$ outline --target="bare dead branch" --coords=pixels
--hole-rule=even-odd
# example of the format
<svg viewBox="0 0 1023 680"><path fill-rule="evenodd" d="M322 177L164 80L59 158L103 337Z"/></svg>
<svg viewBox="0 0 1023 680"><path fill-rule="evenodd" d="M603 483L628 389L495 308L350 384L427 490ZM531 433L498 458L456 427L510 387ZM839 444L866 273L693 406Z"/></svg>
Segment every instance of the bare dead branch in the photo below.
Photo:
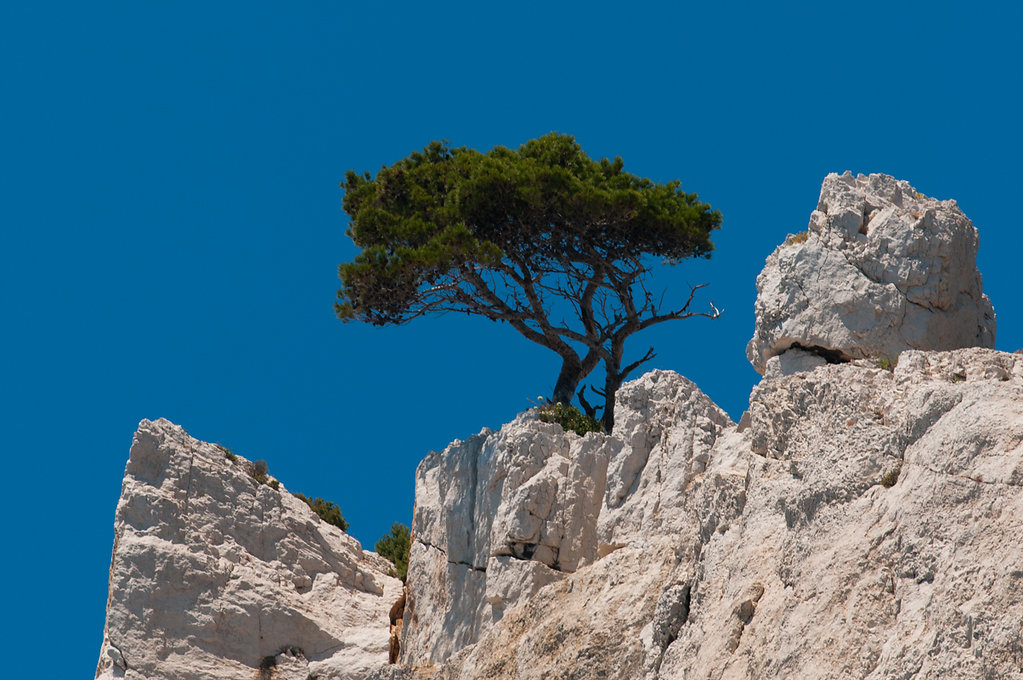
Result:
<svg viewBox="0 0 1023 680"><path fill-rule="evenodd" d="M588 417L596 419L596 408L594 407L586 400L585 395L586 386L583 386L577 394L579 402Z"/></svg>
<svg viewBox="0 0 1023 680"><path fill-rule="evenodd" d="M619 374L619 380L623 380L638 367L644 363L651 360L656 356L656 355L652 346L643 357L625 367Z"/></svg>

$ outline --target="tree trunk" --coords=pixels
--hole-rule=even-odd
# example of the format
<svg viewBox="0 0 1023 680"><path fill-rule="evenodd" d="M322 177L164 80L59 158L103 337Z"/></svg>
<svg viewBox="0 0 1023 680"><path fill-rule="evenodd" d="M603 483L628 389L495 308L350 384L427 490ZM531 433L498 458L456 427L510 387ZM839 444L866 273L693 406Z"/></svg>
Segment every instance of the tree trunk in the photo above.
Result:
<svg viewBox="0 0 1023 680"><path fill-rule="evenodd" d="M563 364L555 385L552 400L555 403L562 403L566 405L570 405L574 397L577 386L585 376L582 364L578 357L563 357Z"/></svg>
<svg viewBox="0 0 1023 680"><path fill-rule="evenodd" d="M579 384L597 365L600 361L600 354L595 350L591 349L581 360L576 354L567 355L562 353L563 364L556 383L552 400L555 403L571 404Z"/></svg>
<svg viewBox="0 0 1023 680"><path fill-rule="evenodd" d="M604 392L605 404L601 419L604 431L609 434L612 432L614 421L616 394L626 375L632 369L628 366L624 371L620 368L624 352L624 341L632 332L626 332L619 335L611 340L610 354L604 358L604 362L606 371Z"/></svg>
<svg viewBox="0 0 1023 680"><path fill-rule="evenodd" d="M605 386L604 390L605 398L605 404L601 419L604 431L609 434L612 432L614 421L616 392L623 382L622 376L615 371L611 373L610 369L605 381Z"/></svg>

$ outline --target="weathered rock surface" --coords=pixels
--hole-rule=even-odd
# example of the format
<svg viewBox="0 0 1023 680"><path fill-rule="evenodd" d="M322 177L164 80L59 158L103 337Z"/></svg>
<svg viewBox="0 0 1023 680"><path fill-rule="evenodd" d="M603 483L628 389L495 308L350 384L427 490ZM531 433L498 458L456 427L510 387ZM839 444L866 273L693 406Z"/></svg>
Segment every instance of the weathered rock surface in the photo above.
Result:
<svg viewBox="0 0 1023 680"><path fill-rule="evenodd" d="M764 378L752 393L749 410L737 426L692 383L672 372L656 371L620 388L613 434L578 436L526 413L497 432L488 430L426 457L417 471L412 551L404 610L398 622L400 583L385 576L388 564L318 519L295 498L257 484L210 445L197 442L166 421L143 423L135 439L118 510L107 631L98 676L134 678L370 678L374 680L583 679L710 680L767 678L888 680L997 678L1023 680L1023 370L1023 355L984 349L994 342L994 316L975 269L976 230L952 202L928 199L888 176L828 176L806 240L778 248L758 280L757 331L747 353ZM400 665L386 666L389 628L401 635Z"/></svg>
<svg viewBox="0 0 1023 680"><path fill-rule="evenodd" d="M540 422L533 413L524 414L498 432L488 430L426 457L417 470L413 536L401 657L406 664L423 665L445 660L451 653L475 641L508 608L598 557L596 519L604 497L604 481L614 442L601 435L565 435L559 425Z"/></svg>
<svg viewBox="0 0 1023 680"><path fill-rule="evenodd" d="M757 281L756 329L746 354L758 372L764 374L770 359L795 346L826 356L829 360L874 357L893 359L906 349L943 350L974 346L994 347L995 319L991 302L982 292L981 277L976 268L977 230L953 201L936 201L917 192L909 183L884 175L854 176L848 172L842 175L830 174L823 182L818 206L811 216L805 241L791 238L772 253Z"/></svg>
<svg viewBox="0 0 1023 680"><path fill-rule="evenodd" d="M678 568L673 557L676 552L698 553L698 546L739 511L734 499L721 496L740 494L745 468L735 468L736 457L723 452L717 459L721 470L705 475L711 452L732 421L691 382L672 372L655 371L621 388L614 433L611 437L593 433L580 437L525 413L498 432L487 431L425 458L417 471L416 503L402 662L417 666L441 662L481 637L515 605L531 600L534 594L603 557L600 574L620 562L635 572L637 562L649 559L658 579L692 567L691 560ZM654 612L656 592L628 595L629 610ZM623 639L645 664L653 652L632 634ZM616 619L627 618L617 590L605 603ZM601 644L609 659L621 657L624 652L605 640ZM631 616L637 634L650 617ZM583 580L589 584L600 582L589 570ZM576 588L574 578L558 587ZM590 607L604 601L595 593Z"/></svg>
<svg viewBox="0 0 1023 680"><path fill-rule="evenodd" d="M981 348L944 352L904 352L893 373L866 361L826 366L761 383L752 394L750 416L741 427L717 422L701 403L706 397L652 398L636 410L655 443L634 476L619 477L610 463L604 499L617 497L616 487L631 490L617 509L602 508L597 525L621 538L624 546L524 598L437 669L435 679L518 678L870 678L1023 678L1023 529L1018 520L1023 514L1023 357ZM629 385L621 403L672 384L687 392L686 380L661 372ZM600 545L616 545L615 540L598 528ZM604 524L603 513L633 509ZM637 432L625 424L613 437Z"/></svg>
<svg viewBox="0 0 1023 680"><path fill-rule="evenodd" d="M938 353L904 352L893 373L867 365L837 365L761 384L752 395L748 484L742 521L707 547L694 588L689 622L665 654L661 678L1023 678L1023 551L1018 551L1023 529L1016 520L1023 506L1023 357L980 349Z"/></svg>
<svg viewBox="0 0 1023 680"><path fill-rule="evenodd" d="M233 463L219 447L192 439L184 430L163 419L141 422L130 452L116 516L105 633L96 677L102 678L198 680L270 678L283 679L361 679L388 660L388 611L401 594L401 582L387 575L391 563L363 549L355 539L319 519L306 504L283 489L256 482L247 470L252 464L238 456Z"/></svg>

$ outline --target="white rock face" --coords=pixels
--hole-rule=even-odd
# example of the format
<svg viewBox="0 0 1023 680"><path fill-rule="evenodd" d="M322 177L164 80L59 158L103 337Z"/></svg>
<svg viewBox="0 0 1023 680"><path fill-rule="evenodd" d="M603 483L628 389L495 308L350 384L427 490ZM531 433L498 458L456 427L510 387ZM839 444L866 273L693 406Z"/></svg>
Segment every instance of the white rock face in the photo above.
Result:
<svg viewBox="0 0 1023 680"><path fill-rule="evenodd" d="M773 356L766 361L763 376L769 379L791 375L798 372L808 371L828 363L826 359L820 355L797 348L790 348L781 354Z"/></svg>
<svg viewBox="0 0 1023 680"><path fill-rule="evenodd" d="M748 488L741 522L707 546L693 590L689 619L665 654L659 678L1023 678L1023 527L1015 519L1023 509L1023 357L980 349L938 353L905 352L893 374L867 365L836 365L761 384L752 396Z"/></svg>
<svg viewBox="0 0 1023 680"><path fill-rule="evenodd" d="M748 425L721 424L685 380L662 373L629 385L621 402L639 402L635 420L652 426L616 429L615 436L647 431L655 442L633 481L618 508L602 507L598 532L624 546L523 598L435 671L435 680L498 678L799 679L1023 678L1023 529L1023 357L981 348L944 352L905 351L893 373L864 362L830 365L761 383L753 393ZM616 486L624 448L612 455L604 497L617 498Z"/></svg>
<svg viewBox="0 0 1023 680"><path fill-rule="evenodd" d="M97 678L183 680L275 678L360 679L387 662L389 609L401 594L401 582L387 575L391 563L363 549L355 539L319 519L305 503L284 490L257 483L247 471L250 464L239 456L233 464L217 446L192 439L184 430L164 420L141 422L133 442L117 509L105 632L97 673Z"/></svg>
<svg viewBox="0 0 1023 680"><path fill-rule="evenodd" d="M612 439L617 441L607 474L607 489L598 522L601 553L626 545L643 546L668 536L674 542L680 533L691 528L695 512L707 524L700 530L712 532L720 518L712 508L694 506L716 447L721 447L724 434L735 427L731 419L691 381L671 371L653 371L622 387L617 395L616 416ZM722 475L744 474L746 469L733 468L733 457L721 453L715 459L716 466L709 475L717 483Z"/></svg>
<svg viewBox="0 0 1023 680"><path fill-rule="evenodd" d="M975 269L976 230L954 204L922 197L907 184L882 175L848 175L827 177L805 241L778 247L758 280L757 329L747 354L764 377L738 426L691 382L671 372L654 371L619 389L614 433L576 436L527 412L497 432L488 430L426 457L417 470L412 549L402 630L401 665L387 667L388 611L402 591L386 562L318 519L299 500L256 483L213 446L196 441L168 422L142 423L131 453L118 512L106 635L98 673L102 678L369 678L373 680L579 680L615 678L651 680L811 679L868 680L1023 678L1023 355L984 349L994 342L994 316Z"/></svg>
<svg viewBox="0 0 1023 680"><path fill-rule="evenodd" d="M497 433L488 431L427 457L417 470L416 505L402 656L403 664L421 666L441 662L481 637L514 606L530 600L539 590L614 552L603 567L649 551L666 556L658 562L657 571L669 571L680 532L693 544L719 527L735 509L734 504L711 508L719 490L704 495L702 481L711 452L723 430L732 426L731 420L689 381L674 373L655 371L619 391L615 431L612 437L592 433L581 437L535 419L533 413L524 414ZM740 485L744 470L729 470L731 483L713 473L714 485ZM657 597L644 595L630 601L629 607L653 609ZM722 465L735 463L730 456L721 455Z"/></svg>
<svg viewBox="0 0 1023 680"><path fill-rule="evenodd" d="M497 432L486 430L465 441L456 441L441 453L433 452L418 466L407 603L403 625L402 662L422 666L442 661L455 651L473 642L511 606L598 557L596 519L603 500L606 471L615 443L604 436L564 434L560 426L541 422L528 412Z"/></svg>
<svg viewBox="0 0 1023 680"><path fill-rule="evenodd" d="M906 349L945 350L971 346L994 347L995 319L991 302L982 292L981 278L976 268L977 230L954 202L926 198L907 183L885 175L855 176L848 172L842 175L830 174L824 180L817 208L811 215L806 241L782 244L771 255L757 280L756 329L746 354L758 372L764 374L768 360L794 346L823 351L833 358L895 358Z"/></svg>

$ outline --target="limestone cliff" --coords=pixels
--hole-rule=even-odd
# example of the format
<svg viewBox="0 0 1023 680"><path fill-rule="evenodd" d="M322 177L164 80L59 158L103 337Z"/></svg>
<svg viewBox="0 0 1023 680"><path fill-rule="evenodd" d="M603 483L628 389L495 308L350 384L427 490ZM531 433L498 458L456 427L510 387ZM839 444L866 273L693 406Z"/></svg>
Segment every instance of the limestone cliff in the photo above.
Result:
<svg viewBox="0 0 1023 680"><path fill-rule="evenodd" d="M478 640L517 605L528 601L543 587L592 566L602 573L624 555L668 567L679 541L691 541L693 531L708 531L689 522L694 515L706 515L708 523L734 512L734 508L714 507L717 490L705 490L701 481L712 450L724 431L733 426L729 418L690 382L674 373L654 372L620 390L615 437L592 433L585 437L563 432L560 426L541 422L530 412L496 432L487 431L424 459L417 474L414 534L402 661L415 666L445 661L455 652ZM649 588L640 593L632 587L626 600L604 611L620 625L635 627L637 633L600 644L612 659L625 653L615 645L637 646L645 599L655 595Z"/></svg>
<svg viewBox="0 0 1023 680"><path fill-rule="evenodd" d="M1023 357L978 348L939 352L918 351L994 345L994 315L976 270L977 231L953 203L936 201L887 176L829 175L807 234L778 247L758 280L757 329L748 354L765 378L751 395L749 411L737 426L688 380L669 372L653 372L621 389L612 436L566 434L526 417L424 459L417 474L416 547L410 569L408 642L402 659L408 668L436 668L436 679L515 678L1023 678L1023 538L1017 518L1023 507ZM450 557L462 545L472 545L471 588L463 586L464 567ZM558 548L570 537L585 558L560 564ZM601 499L579 512L577 497Z"/></svg>
<svg viewBox="0 0 1023 680"><path fill-rule="evenodd" d="M388 652L388 611L401 592L401 582L387 575L391 564L373 553L363 551L356 540L322 520L274 479L276 489L253 478L251 462L197 439L164 419L141 422L132 445L117 510L104 639L96 677L102 678L198 680L255 678L352 680L364 678L374 667L386 664Z"/></svg>
<svg viewBox="0 0 1023 680"><path fill-rule="evenodd" d="M254 483L211 446L194 441L166 422L143 423L133 447L118 515L107 630L100 670L108 678L266 677L467 680L629 678L645 680L1023 678L1023 395L1023 355L994 352L994 315L975 265L977 230L952 202L934 201L889 176L829 175L805 239L791 239L772 254L758 282L757 325L748 356L763 376L740 423L735 423L690 381L670 371L653 371L619 390L614 432L581 437L525 413L497 431L487 430L427 456L417 469L412 548L398 665L386 666L390 608L401 592L381 560L309 514L295 499ZM253 509L228 520L227 506Z"/></svg>
<svg viewBox="0 0 1023 680"><path fill-rule="evenodd" d="M477 641L444 658L404 657L410 665L440 664L436 678L1023 678L1023 531L1023 357L981 348L944 352L905 352L893 372L863 361L827 366L762 383L754 392L748 419L741 425L715 423L678 396L694 389L681 376L654 372L629 385L622 395L643 431L616 428L617 460L635 462L608 473L597 531L606 556L561 576L497 620L476 626ZM450 625L455 632L472 617L440 617L420 630ZM501 431L506 440L538 424L518 421ZM496 505L531 506L508 495ZM422 551L412 570L428 565ZM420 619L433 615L420 607Z"/></svg>

